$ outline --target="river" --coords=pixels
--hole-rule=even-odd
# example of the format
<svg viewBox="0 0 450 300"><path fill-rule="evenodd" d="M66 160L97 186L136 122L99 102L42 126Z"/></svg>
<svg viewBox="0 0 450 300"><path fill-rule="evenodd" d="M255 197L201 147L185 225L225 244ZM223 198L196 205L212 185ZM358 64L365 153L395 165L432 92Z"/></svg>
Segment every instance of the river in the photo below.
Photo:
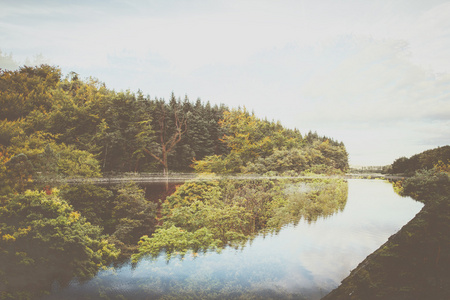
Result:
<svg viewBox="0 0 450 300"><path fill-rule="evenodd" d="M401 197L394 192L391 184L380 180L350 179L348 183L348 198L345 208L332 216L321 217L315 222L300 221L296 225L292 224L285 226L276 234L260 235L250 241L242 249L226 248L219 253L211 252L197 254L191 253L182 258L174 258L167 262L163 253L156 259L146 258L133 265L129 262L115 268L100 271L97 276L86 282L73 281L66 287L60 287L55 283L50 294L43 299L96 299L102 297L113 299L203 298L214 299L249 297L287 299L319 299L338 286L340 282L368 255L380 246L420 211L422 204L408 197Z"/></svg>

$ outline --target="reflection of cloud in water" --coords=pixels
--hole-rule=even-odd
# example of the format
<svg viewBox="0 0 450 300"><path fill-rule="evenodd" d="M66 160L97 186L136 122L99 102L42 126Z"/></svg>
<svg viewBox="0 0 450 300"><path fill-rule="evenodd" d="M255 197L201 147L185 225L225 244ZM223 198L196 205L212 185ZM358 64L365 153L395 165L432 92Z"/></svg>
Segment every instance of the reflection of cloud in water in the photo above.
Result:
<svg viewBox="0 0 450 300"><path fill-rule="evenodd" d="M343 278L348 275L353 268L369 254L375 250L402 226L408 222L421 208L422 204L394 194L390 185L380 181L372 181L350 180L349 185L349 195L344 213L335 215L331 217L310 225L309 229L302 232L302 238L298 240L300 250L297 258L299 263L312 273L314 277L314 281L317 285L321 283L338 285Z"/></svg>
<svg viewBox="0 0 450 300"><path fill-rule="evenodd" d="M349 180L348 200L344 211L311 223L302 220L296 225L285 226L278 234L259 235L242 250L227 248L220 253L210 252L194 257L188 253L183 260L176 258L167 263L163 256L154 261L148 258L140 261L133 270L129 264L115 271L103 271L94 279L83 285L74 284L68 289L55 294L47 299L71 298L65 295L83 295L99 287L108 295L126 294L134 299L145 299L152 295L156 297L166 293L176 294L181 292L200 293L207 291L229 293L233 291L256 293L267 291L275 293L300 293L308 299L319 299L340 283L358 263L382 244L421 209L422 204L395 194L390 184L375 180Z"/></svg>

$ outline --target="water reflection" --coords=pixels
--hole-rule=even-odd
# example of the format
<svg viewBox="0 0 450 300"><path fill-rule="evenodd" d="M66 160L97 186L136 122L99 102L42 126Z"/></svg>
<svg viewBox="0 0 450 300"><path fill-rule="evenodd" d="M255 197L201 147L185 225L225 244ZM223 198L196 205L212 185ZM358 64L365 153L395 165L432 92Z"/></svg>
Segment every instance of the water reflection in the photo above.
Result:
<svg viewBox="0 0 450 300"><path fill-rule="evenodd" d="M348 189L345 181L341 179L322 179L318 180L292 179L273 180L269 179L248 179L242 180L219 179L204 181L188 181L177 189L175 193L166 199L161 206L162 224L151 237L144 236L139 243L139 253L132 256L134 263L147 254L156 257L164 249L168 260L174 255L178 253L182 256L189 250L196 252L214 249L219 251L225 246L240 246L260 232L271 232L280 230L284 225L297 222L301 217L311 222L315 220L320 216L328 216L343 208L346 202Z"/></svg>
<svg viewBox="0 0 450 300"><path fill-rule="evenodd" d="M230 247L226 248L220 253L209 251L198 256L190 251L183 257L167 261L163 253L155 260L148 257L141 260L134 266L129 263L120 268L100 272L94 279L85 283L72 282L68 288L62 289L55 286L51 294L44 299L75 299L107 297L132 299L175 298L217 299L255 296L263 298L272 298L319 299L339 284L359 262L376 249L420 210L422 204L395 194L388 183L370 180L348 180L348 199L344 210L324 218L318 218L316 222L303 218L294 224L286 225L277 233L261 234L246 243L243 249L237 250Z"/></svg>

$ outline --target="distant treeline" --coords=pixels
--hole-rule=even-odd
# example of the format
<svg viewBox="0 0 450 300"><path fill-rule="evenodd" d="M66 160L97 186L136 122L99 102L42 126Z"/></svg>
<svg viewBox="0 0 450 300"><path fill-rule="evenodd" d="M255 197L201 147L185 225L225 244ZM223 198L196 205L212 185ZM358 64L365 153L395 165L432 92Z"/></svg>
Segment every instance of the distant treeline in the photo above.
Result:
<svg viewBox="0 0 450 300"><path fill-rule="evenodd" d="M384 166L354 166L349 168L349 172L352 173L387 173L390 171L391 165L388 165Z"/></svg>
<svg viewBox="0 0 450 300"><path fill-rule="evenodd" d="M413 155L409 158L403 157L397 159L393 162L392 167L390 172L394 174L414 174L416 171L424 169L428 169L428 170L440 165L446 165L450 164L450 146L446 145L448 146L438 147L433 149L427 150L421 153Z"/></svg>
<svg viewBox="0 0 450 300"><path fill-rule="evenodd" d="M259 119L244 109L231 110L224 105L205 104L199 99L191 103L187 97L182 100L173 94L168 102L163 99L146 97L140 92L118 92L106 88L104 84L95 79L81 80L75 72L63 77L60 68L45 65L34 67L23 67L14 71L0 70L0 168L8 174L5 178L18 179L14 184L19 191L24 189L32 177L75 176L87 177L98 176L103 172L145 172L192 171L194 167L222 172L283 172L288 170L322 172L344 171L348 166L348 156L343 143L310 132L303 137L298 130L285 129L280 123ZM205 159L207 163L198 163Z"/></svg>

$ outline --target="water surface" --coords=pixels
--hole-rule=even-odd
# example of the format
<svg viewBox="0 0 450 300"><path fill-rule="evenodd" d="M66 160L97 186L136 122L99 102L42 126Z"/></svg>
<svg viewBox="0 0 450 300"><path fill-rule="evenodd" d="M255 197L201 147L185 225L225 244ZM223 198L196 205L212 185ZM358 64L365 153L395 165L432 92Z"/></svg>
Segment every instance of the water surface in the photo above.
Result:
<svg viewBox="0 0 450 300"><path fill-rule="evenodd" d="M260 235L250 241L241 249L226 248L220 253L212 252L196 254L191 253L182 258L174 258L167 262L163 253L158 259L147 258L142 260L134 266L130 263L103 271L90 281L80 283L74 280L65 289L54 284L51 294L44 299L95 299L106 296L112 299L152 299L173 297L183 299L189 297L196 298L214 298L218 299L257 296L268 298L320 299L333 289L368 255L374 251L411 219L422 208L422 204L407 197L401 197L393 192L391 184L378 180L352 179L347 181L349 186L347 203L344 210L326 218L320 218L315 222L309 223L303 220L295 225L286 225L278 234Z"/></svg>

